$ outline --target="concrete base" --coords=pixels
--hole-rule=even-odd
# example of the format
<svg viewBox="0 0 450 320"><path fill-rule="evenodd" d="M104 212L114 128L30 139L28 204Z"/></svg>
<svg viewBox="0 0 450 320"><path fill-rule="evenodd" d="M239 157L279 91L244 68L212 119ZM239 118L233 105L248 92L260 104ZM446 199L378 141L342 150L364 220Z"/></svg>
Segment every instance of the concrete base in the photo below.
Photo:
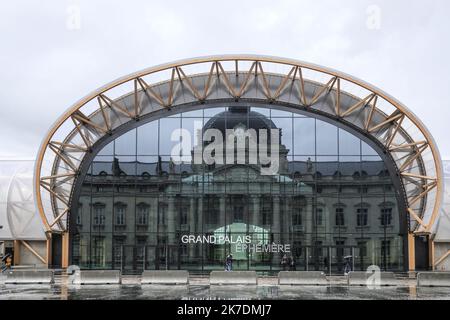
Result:
<svg viewBox="0 0 450 320"><path fill-rule="evenodd" d="M361 272L351 272L347 275L348 285L355 286L367 286L371 285L376 286L396 286L400 284L400 282L395 276L394 272L381 272L377 274L373 273Z"/></svg>
<svg viewBox="0 0 450 320"><path fill-rule="evenodd" d="M417 286L420 287L450 287L450 272L419 272L417 278Z"/></svg>
<svg viewBox="0 0 450 320"><path fill-rule="evenodd" d="M88 285L93 285L116 284L121 284L121 272L118 270L82 270L78 271L74 278L73 284Z"/></svg>
<svg viewBox="0 0 450 320"><path fill-rule="evenodd" d="M46 270L14 270L6 272L6 278L4 282L6 284L54 284L54 274L53 270Z"/></svg>
<svg viewBox="0 0 450 320"><path fill-rule="evenodd" d="M278 277L278 284L281 285L328 285L329 283L324 273L320 271L313 271L309 272L305 271L280 271Z"/></svg>
<svg viewBox="0 0 450 320"><path fill-rule="evenodd" d="M257 285L257 275L255 271L229 271L231 272L223 271L212 271L210 274L210 285Z"/></svg>
<svg viewBox="0 0 450 320"><path fill-rule="evenodd" d="M180 270L147 270L143 272L141 280L141 284L155 284L172 285L176 285L178 284L183 285L187 285L189 281L189 275L188 271Z"/></svg>

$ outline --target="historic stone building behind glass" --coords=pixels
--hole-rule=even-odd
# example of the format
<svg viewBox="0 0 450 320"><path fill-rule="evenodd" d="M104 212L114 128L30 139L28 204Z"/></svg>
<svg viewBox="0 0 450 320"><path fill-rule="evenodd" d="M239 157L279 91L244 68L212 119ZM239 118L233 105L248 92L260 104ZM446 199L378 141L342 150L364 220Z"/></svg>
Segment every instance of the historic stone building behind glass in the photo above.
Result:
<svg viewBox="0 0 450 320"><path fill-rule="evenodd" d="M281 127L280 172L274 176L261 175L259 165L196 165L192 163L177 165L169 158L159 155L153 157L155 162L123 161L111 150L108 162L99 157L93 162L83 184L76 221L78 233L73 244L73 262L82 266L96 268L121 268L130 271L137 271L146 268L165 268L199 270L222 269L224 257L230 252L234 254L236 269L279 270L281 254L236 252L235 245L183 244L180 240L182 235L224 234L231 235L251 235L254 243L289 244L298 269L325 270L331 265L333 270L341 270L345 256L352 256L356 268L363 269L375 264L391 269L403 269L403 248L396 197L391 179L382 160L372 155L369 161L363 161L360 154L338 158L339 154L318 159L316 155L294 157L291 150L282 142L286 139ZM276 125L269 117L254 111L231 109L216 114L205 122L203 130L214 128L219 130L244 128L263 129L276 129ZM293 114L285 113L285 119L293 118Z"/></svg>

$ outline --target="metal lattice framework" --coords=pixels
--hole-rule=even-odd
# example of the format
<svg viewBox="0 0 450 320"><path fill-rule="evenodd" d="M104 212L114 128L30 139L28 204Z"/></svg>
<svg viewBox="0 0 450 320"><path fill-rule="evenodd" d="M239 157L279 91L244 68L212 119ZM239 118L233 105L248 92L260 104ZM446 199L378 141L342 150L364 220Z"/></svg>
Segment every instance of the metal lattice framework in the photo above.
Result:
<svg viewBox="0 0 450 320"><path fill-rule="evenodd" d="M360 130L364 135L381 145L395 162L398 174L402 182L410 218L410 231L417 233L431 233L439 212L443 191L442 166L438 149L430 133L418 118L396 99L369 84L346 74L315 65L294 60L263 56L229 55L189 59L154 67L121 78L93 92L68 109L55 123L43 140L37 159L35 171L35 196L40 215L48 233L66 232L74 185L84 158L98 141L106 136L114 135L118 128L164 110L220 103L234 103L261 104L286 106L304 112L316 113Z"/></svg>

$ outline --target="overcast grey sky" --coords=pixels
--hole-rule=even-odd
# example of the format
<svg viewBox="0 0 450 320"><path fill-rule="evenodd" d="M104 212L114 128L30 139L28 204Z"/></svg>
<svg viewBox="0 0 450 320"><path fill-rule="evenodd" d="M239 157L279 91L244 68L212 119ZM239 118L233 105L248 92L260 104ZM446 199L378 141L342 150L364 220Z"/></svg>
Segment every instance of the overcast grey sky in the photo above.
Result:
<svg viewBox="0 0 450 320"><path fill-rule="evenodd" d="M401 0L389 1L364 0L326 1L322 0L250 1L194 1L101 1L83 0L25 1L2 1L0 14L0 158L34 158L41 140L56 118L79 99L100 86L126 74L158 64L184 58L214 54L247 53L280 56L302 60L326 66L351 74L385 90L408 106L428 127L436 139L444 159L450 159L450 18L450 0L412 1ZM78 10L80 14L79 26L74 18Z"/></svg>

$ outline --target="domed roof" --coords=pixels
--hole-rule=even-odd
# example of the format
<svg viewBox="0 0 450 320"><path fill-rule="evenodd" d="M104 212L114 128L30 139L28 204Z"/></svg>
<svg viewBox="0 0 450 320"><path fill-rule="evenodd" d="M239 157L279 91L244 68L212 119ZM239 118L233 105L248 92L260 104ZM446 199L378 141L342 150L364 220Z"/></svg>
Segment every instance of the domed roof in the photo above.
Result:
<svg viewBox="0 0 450 320"><path fill-rule="evenodd" d="M250 107L229 107L228 110L220 113L211 118L205 125L203 129L217 129L224 133L226 129L235 129L237 126L242 125L250 129L254 129L258 131L260 129L277 129L276 125L267 117L257 112L250 110Z"/></svg>

